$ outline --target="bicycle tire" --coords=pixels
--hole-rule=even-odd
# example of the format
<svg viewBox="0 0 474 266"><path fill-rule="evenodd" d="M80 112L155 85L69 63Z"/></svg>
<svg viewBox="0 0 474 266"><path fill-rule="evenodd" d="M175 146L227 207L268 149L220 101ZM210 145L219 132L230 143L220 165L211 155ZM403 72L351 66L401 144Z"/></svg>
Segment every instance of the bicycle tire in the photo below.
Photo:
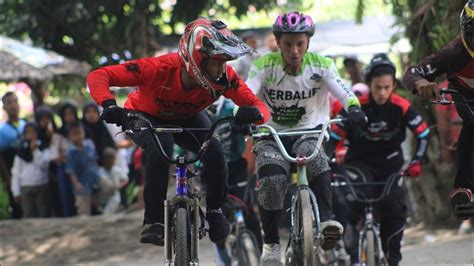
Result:
<svg viewBox="0 0 474 266"><path fill-rule="evenodd" d="M255 235L249 230L245 229L238 234L236 242L238 251L238 266L248 266L259 265L260 255L258 244Z"/></svg>
<svg viewBox="0 0 474 266"><path fill-rule="evenodd" d="M376 254L375 245L375 235L373 231L372 230L368 230L365 234L365 250L366 266L376 266L377 264Z"/></svg>
<svg viewBox="0 0 474 266"><path fill-rule="evenodd" d="M189 251L188 244L188 221L187 212L186 208L178 208L176 212L176 219L175 228L176 232L175 264L177 266L188 266L188 256L189 258L188 249Z"/></svg>
<svg viewBox="0 0 474 266"><path fill-rule="evenodd" d="M301 190L299 193L300 200L299 209L301 220L300 220L303 238L303 247L304 261L304 265L308 266L312 266L317 264L315 257L314 246L313 220L312 215L312 207L308 190Z"/></svg>

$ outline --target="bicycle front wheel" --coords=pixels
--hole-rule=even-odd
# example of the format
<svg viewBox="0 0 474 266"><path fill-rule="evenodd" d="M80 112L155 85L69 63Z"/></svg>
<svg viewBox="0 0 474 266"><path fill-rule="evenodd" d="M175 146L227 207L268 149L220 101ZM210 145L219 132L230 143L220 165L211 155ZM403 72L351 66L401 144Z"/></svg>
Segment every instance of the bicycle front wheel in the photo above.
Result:
<svg viewBox="0 0 474 266"><path fill-rule="evenodd" d="M237 255L238 253L238 260L239 266L248 266L259 265L260 255L258 244L256 238L254 234L248 230L244 230L239 232L236 243L236 246L238 250Z"/></svg>
<svg viewBox="0 0 474 266"><path fill-rule="evenodd" d="M310 199L309 191L305 190L301 190L299 193L300 202L299 206L300 220L301 235L303 236L303 241L304 265L308 266L312 266L316 264L314 248L313 218L312 217L312 207Z"/></svg>
<svg viewBox="0 0 474 266"><path fill-rule="evenodd" d="M374 231L370 230L368 230L365 234L365 246L364 250L365 256L365 265L368 266L375 266L376 264L376 260L375 241L375 236Z"/></svg>
<svg viewBox="0 0 474 266"><path fill-rule="evenodd" d="M175 242L175 266L188 266L188 256L189 258L188 249L188 220L186 208L178 208L176 212L175 231L176 229Z"/></svg>

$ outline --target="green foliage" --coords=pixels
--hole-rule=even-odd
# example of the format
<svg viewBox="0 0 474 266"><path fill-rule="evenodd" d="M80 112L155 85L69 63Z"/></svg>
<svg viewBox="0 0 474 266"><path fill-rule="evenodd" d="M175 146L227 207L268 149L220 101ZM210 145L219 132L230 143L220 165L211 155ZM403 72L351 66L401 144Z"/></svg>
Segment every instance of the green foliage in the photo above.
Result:
<svg viewBox="0 0 474 266"><path fill-rule="evenodd" d="M366 8L364 0L358 0L358 2L356 10L356 22L358 23L362 23L362 19L365 8Z"/></svg>
<svg viewBox="0 0 474 266"><path fill-rule="evenodd" d="M10 218L9 207L9 199L8 194L4 186L3 182L0 182L0 220L4 220Z"/></svg>
<svg viewBox="0 0 474 266"><path fill-rule="evenodd" d="M396 19L396 24L403 25L406 29L405 35L413 46L413 50L410 55L410 59L415 62L437 50L443 47L459 33L459 14L465 1L463 0L432 0L428 1L424 0L390 0L392 7L392 12Z"/></svg>
<svg viewBox="0 0 474 266"><path fill-rule="evenodd" d="M86 61L94 66L98 66L98 60L104 56L110 56L113 52L122 55L125 50L129 50L135 58L152 55L159 47L159 41L162 36L183 28L184 24L195 19L200 15L210 16L206 12L213 8L226 10L231 15L239 17L247 13L250 5L257 10L262 9L269 9L276 4L276 0L255 0L251 1L223 0L216 1L206 0L177 0L174 5L172 0L26 0L3 0L0 18L0 33L19 39L30 38L35 45L47 48L72 58Z"/></svg>

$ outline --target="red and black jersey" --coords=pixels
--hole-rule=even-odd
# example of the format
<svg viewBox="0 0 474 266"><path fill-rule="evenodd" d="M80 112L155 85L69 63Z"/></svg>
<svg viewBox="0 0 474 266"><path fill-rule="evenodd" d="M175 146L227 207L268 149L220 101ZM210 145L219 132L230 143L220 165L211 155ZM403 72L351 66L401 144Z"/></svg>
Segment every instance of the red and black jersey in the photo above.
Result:
<svg viewBox="0 0 474 266"><path fill-rule="evenodd" d="M446 74L448 78L453 77L457 80L460 86L456 86L455 89L459 90L462 95L467 98L474 99L474 60L464 46L460 36L449 43L443 48L437 52L427 57L417 64L408 68L403 77L403 81L406 87L412 90L415 89L415 82L421 79L425 79L429 81L433 81L438 77L444 74Z"/></svg>
<svg viewBox="0 0 474 266"><path fill-rule="evenodd" d="M422 157L426 149L427 142L426 138L430 131L427 125L419 114L408 100L392 92L390 99L383 105L376 104L370 95L361 96L359 100L361 104L361 108L368 118L368 123L362 127L347 127L336 123L332 127L331 137L336 140L347 139L349 143L349 148L346 158L358 158L363 159L388 158L393 154L400 153L401 149L401 144L404 140L406 136L406 127L410 129L418 140L418 146L413 159L418 160ZM346 112L343 108L338 115L346 117Z"/></svg>
<svg viewBox="0 0 474 266"><path fill-rule="evenodd" d="M182 64L177 53L172 53L158 57L145 58L118 65L104 67L91 72L86 79L92 98L99 104L114 98L110 92L109 87L114 86L122 87L129 86L138 86L137 90L129 94L125 105L126 109L141 111L164 120L185 119L205 109L216 100L205 89L198 86L188 90L184 89L181 82L181 72ZM231 67L227 66L227 76L233 86L223 94L226 98L230 98L237 106L256 106L264 116L262 123L268 119L270 115L264 103L259 100L236 74Z"/></svg>

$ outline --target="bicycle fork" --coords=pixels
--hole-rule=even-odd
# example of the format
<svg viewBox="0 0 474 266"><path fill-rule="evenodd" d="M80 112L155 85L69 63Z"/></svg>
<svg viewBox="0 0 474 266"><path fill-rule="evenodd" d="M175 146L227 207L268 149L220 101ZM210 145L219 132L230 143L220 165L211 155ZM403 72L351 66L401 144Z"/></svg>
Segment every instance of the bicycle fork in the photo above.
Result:
<svg viewBox="0 0 474 266"><path fill-rule="evenodd" d="M204 219L204 215L200 208L200 203L198 197L193 197L186 201L189 207L191 207L193 216L192 218L191 237L191 251L189 265L194 266L199 265L199 239L203 238L206 234L205 224ZM165 265L170 266L174 265L173 256L173 247L172 224L171 220L173 216L172 209L175 204L169 200L164 200L165 214L165 244L164 248L165 258Z"/></svg>
<svg viewBox="0 0 474 266"><path fill-rule="evenodd" d="M360 264L362 264L363 247L365 236L368 231L373 231L375 240L375 252L377 263L383 263L385 259L385 256L383 251L382 246L379 229L377 225L374 222L372 211L372 207L366 207L365 224L363 230L359 232L358 249L358 259ZM367 258L364 259L367 260Z"/></svg>

